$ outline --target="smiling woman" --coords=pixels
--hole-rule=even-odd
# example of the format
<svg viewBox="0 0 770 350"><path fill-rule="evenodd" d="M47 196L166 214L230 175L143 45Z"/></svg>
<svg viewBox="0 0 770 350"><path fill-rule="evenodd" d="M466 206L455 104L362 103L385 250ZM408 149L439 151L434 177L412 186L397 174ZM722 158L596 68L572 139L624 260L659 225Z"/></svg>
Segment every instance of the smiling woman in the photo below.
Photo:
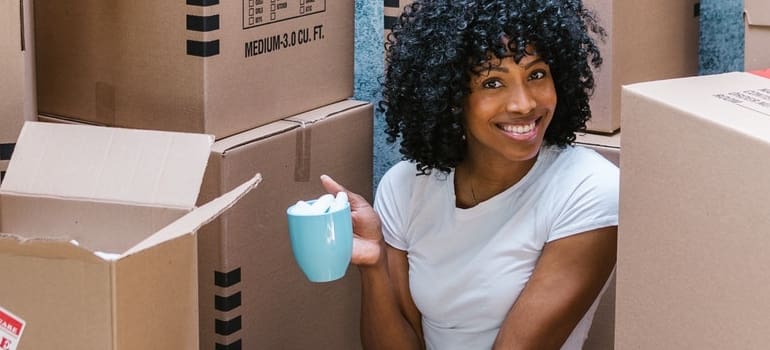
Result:
<svg viewBox="0 0 770 350"><path fill-rule="evenodd" d="M594 86L591 67L602 63L594 39L605 35L581 0L416 0L405 8L387 42L387 65L381 109L386 118L389 141L399 141L404 160L389 170L380 181L373 208L361 197L349 192L355 238L352 262L359 266L362 279L362 339L367 349L580 349L587 335L599 297L615 266L619 169L593 151L573 145L576 132L582 130L590 116L588 100ZM328 177L322 177L323 186L332 194L345 189Z"/></svg>

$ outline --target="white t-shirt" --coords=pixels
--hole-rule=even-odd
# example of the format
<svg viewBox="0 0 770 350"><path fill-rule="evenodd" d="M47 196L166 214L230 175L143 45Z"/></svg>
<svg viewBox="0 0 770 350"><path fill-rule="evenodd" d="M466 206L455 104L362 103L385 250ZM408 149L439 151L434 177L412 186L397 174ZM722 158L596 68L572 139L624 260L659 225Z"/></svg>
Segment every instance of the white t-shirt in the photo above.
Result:
<svg viewBox="0 0 770 350"><path fill-rule="evenodd" d="M491 349L503 320L529 279L545 243L575 234L618 224L618 168L594 151L576 145L562 148L544 145L532 169L519 182L495 196L469 209L460 209L455 207L454 170L447 174L435 170L431 175L418 175L414 163L403 161L389 169L378 186L374 207L381 217L384 237L387 243L395 248L406 251L408 256L410 289L416 305L422 314L422 324L427 348L441 350ZM574 330L562 349L581 349L587 335L599 298Z"/></svg>

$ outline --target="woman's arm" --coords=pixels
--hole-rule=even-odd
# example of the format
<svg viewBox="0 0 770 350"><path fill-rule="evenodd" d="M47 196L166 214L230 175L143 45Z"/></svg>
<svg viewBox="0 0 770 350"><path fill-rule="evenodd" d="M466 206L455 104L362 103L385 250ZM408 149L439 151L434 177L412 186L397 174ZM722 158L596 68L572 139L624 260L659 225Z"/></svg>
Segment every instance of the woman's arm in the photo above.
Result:
<svg viewBox="0 0 770 350"><path fill-rule="evenodd" d="M608 279L615 265L616 251L617 226L611 226L574 235L549 242L545 246L531 278L505 318L494 345L494 350L531 349L559 349L593 303Z"/></svg>
<svg viewBox="0 0 770 350"><path fill-rule="evenodd" d="M421 322L421 316L412 299L408 282L408 264L406 252L387 246L383 241L381 245L386 257L375 266L359 266L362 280L362 313L361 332L364 349L424 349Z"/></svg>
<svg viewBox="0 0 770 350"><path fill-rule="evenodd" d="M351 262L359 267L362 282L361 337L365 349L389 349L404 350L424 348L421 324L421 316L413 301L409 289L407 253L389 246L384 241L379 217L368 202L362 197L345 189L327 176L322 176L321 181L328 192L333 193L346 190L350 202L354 233L353 255Z"/></svg>

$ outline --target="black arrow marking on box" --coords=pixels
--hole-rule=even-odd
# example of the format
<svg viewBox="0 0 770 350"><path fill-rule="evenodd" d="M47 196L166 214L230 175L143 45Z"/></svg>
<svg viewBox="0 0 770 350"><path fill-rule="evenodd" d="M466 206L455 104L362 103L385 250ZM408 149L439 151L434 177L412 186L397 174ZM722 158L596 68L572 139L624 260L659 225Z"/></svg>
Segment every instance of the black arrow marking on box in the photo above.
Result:
<svg viewBox="0 0 770 350"><path fill-rule="evenodd" d="M187 29L189 30L201 32L207 32L217 30L220 28L220 18L218 14L217 15L205 16L187 15Z"/></svg>
<svg viewBox="0 0 770 350"><path fill-rule="evenodd" d="M216 342L216 346L215 350L241 350L242 348L242 341L243 340L239 339L231 344L225 345Z"/></svg>
<svg viewBox="0 0 770 350"><path fill-rule="evenodd" d="M223 297L215 294L215 309L219 311L223 311L225 312L230 311L240 306L242 301L241 292L238 292L234 294L227 297Z"/></svg>
<svg viewBox="0 0 770 350"><path fill-rule="evenodd" d="M389 30L393 28L398 19L398 17L394 16L384 16L384 29Z"/></svg>
<svg viewBox="0 0 770 350"><path fill-rule="evenodd" d="M223 287L229 287L235 285L241 281L241 268L236 268L236 269L226 272L215 271L215 275L214 278L216 286Z"/></svg>
<svg viewBox="0 0 770 350"><path fill-rule="evenodd" d="M236 317L227 321L216 319L215 322L215 328L216 334L227 336L232 334L238 331L242 328L242 319L240 315Z"/></svg>

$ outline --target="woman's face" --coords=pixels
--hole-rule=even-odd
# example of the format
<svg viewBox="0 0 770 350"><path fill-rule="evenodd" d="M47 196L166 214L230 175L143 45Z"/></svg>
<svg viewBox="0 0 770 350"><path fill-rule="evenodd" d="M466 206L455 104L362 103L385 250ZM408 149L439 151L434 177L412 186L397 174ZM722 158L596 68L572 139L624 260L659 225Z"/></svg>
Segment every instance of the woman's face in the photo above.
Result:
<svg viewBox="0 0 770 350"><path fill-rule="evenodd" d="M549 66L537 54L524 56L517 64L512 56L501 59L494 58L489 66L471 74L470 91L465 104L465 129L468 146L468 157L473 157L486 163L495 162L506 163L533 160L537 154L543 141L546 129L551 121L556 107L557 97Z"/></svg>

